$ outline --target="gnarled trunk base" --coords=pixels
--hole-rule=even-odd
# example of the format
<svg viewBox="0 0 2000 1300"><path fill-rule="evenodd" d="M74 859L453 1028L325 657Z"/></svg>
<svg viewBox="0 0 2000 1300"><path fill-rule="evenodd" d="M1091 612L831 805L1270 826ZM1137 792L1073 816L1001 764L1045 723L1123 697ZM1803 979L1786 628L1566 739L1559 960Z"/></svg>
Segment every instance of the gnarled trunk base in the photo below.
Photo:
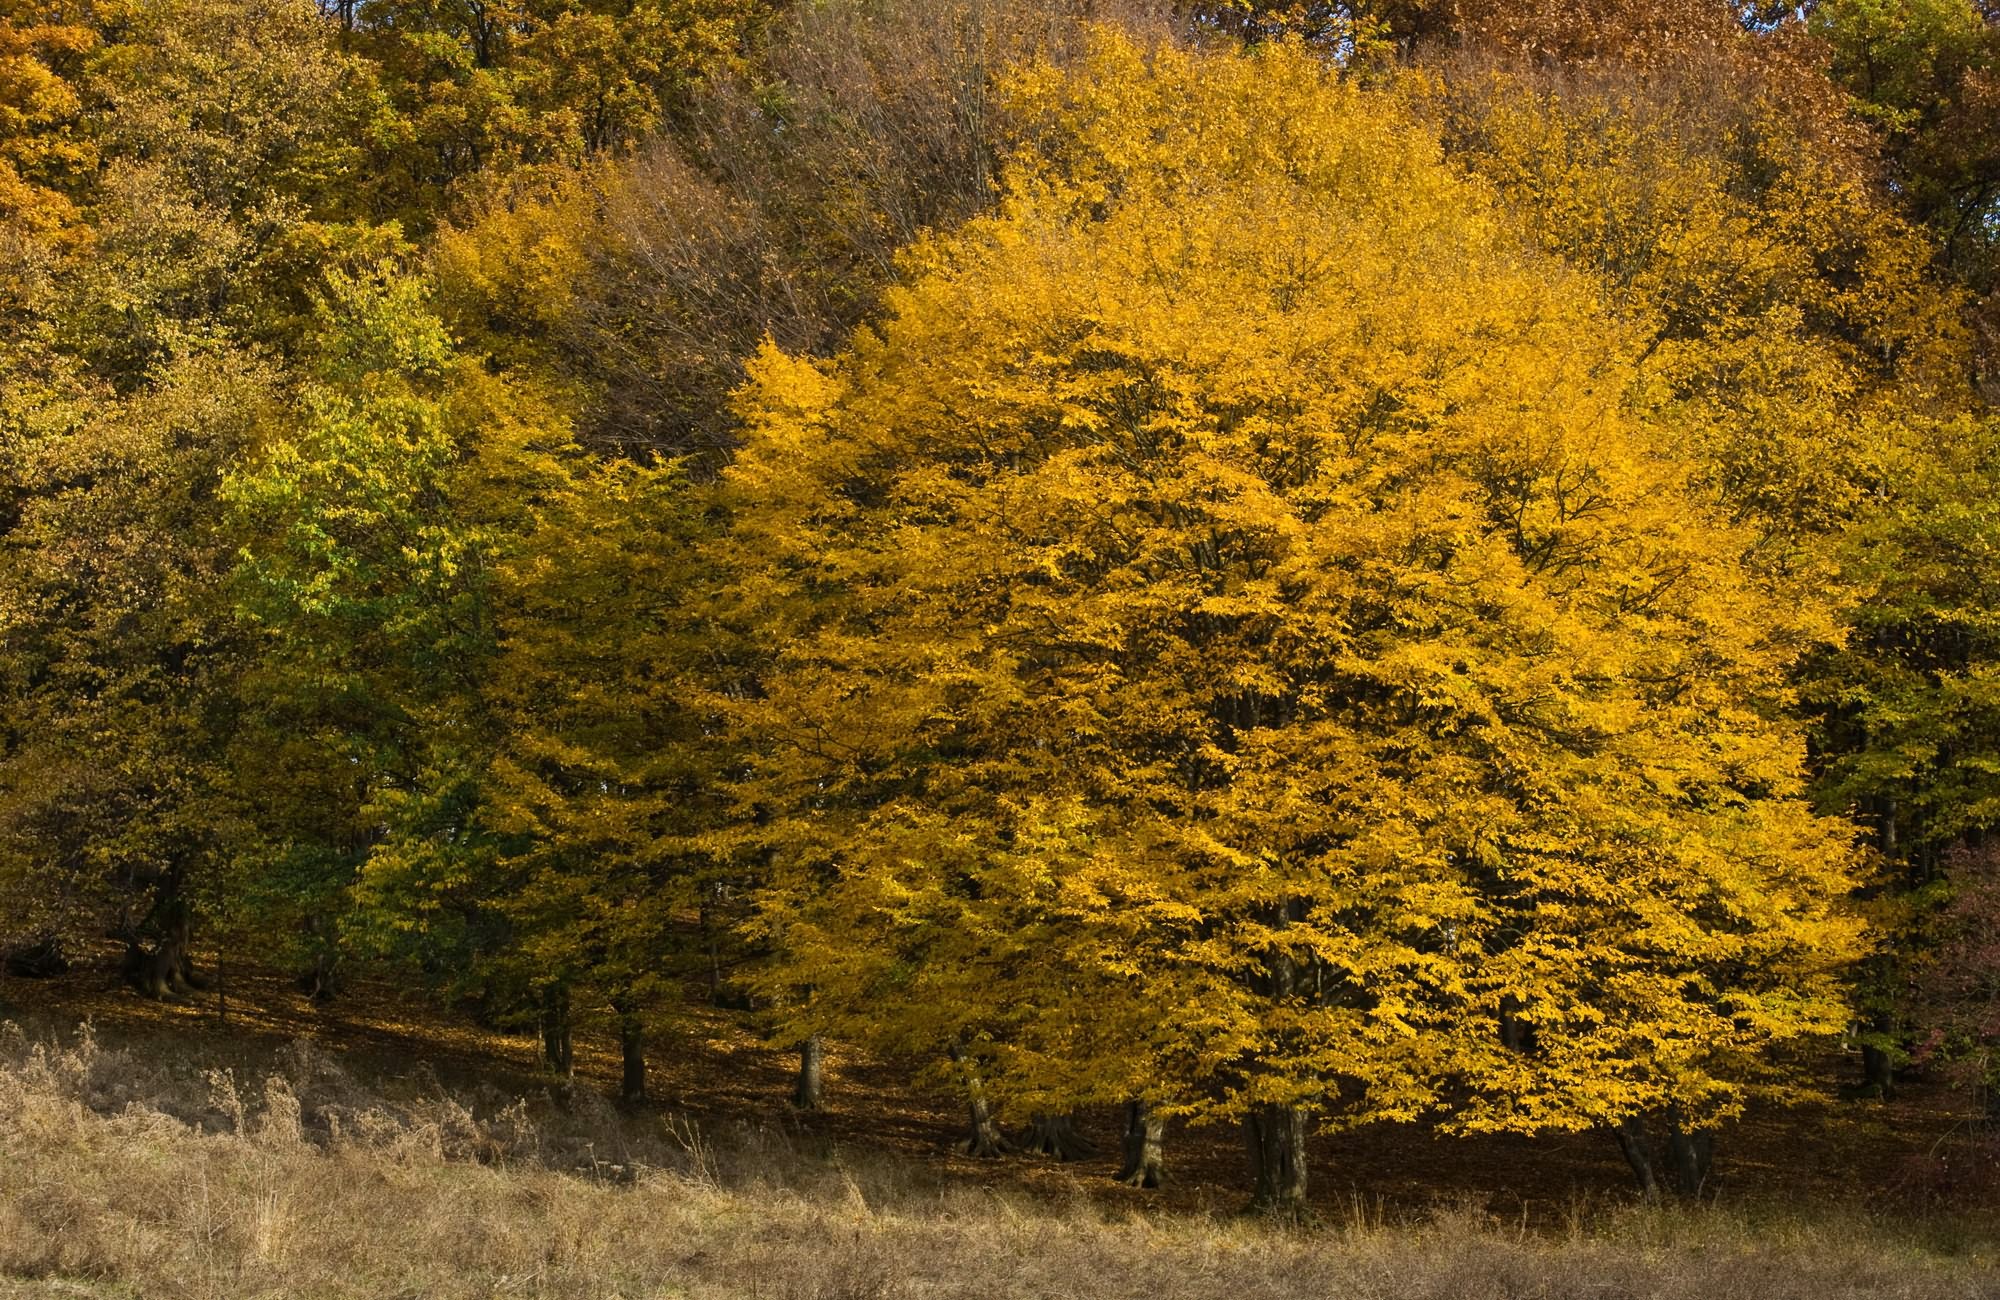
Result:
<svg viewBox="0 0 2000 1300"><path fill-rule="evenodd" d="M1164 1177L1163 1146L1163 1121L1148 1103L1136 1100L1126 1104L1122 1146L1123 1161L1115 1180L1127 1186L1147 1189L1160 1187Z"/></svg>
<svg viewBox="0 0 2000 1300"><path fill-rule="evenodd" d="M151 911L143 922L122 932L127 948L123 973L132 986L145 996L161 1000L199 990L206 984L195 976L192 964L193 909L183 895L180 875L177 870L163 877Z"/></svg>
<svg viewBox="0 0 2000 1300"><path fill-rule="evenodd" d="M1059 1162L1067 1162L1083 1158L1095 1153L1095 1148L1080 1132L1074 1115L1037 1113L1031 1117L1030 1126L1021 1143L1021 1149L1028 1154L1051 1158Z"/></svg>
<svg viewBox="0 0 2000 1300"><path fill-rule="evenodd" d="M1012 1152L1012 1147L1003 1134L984 1096L983 1085L974 1067L970 1054L955 1042L948 1050L948 1055L964 1076L968 1102L969 1131L967 1137L959 1142L956 1149L962 1154L976 1158L995 1158Z"/></svg>

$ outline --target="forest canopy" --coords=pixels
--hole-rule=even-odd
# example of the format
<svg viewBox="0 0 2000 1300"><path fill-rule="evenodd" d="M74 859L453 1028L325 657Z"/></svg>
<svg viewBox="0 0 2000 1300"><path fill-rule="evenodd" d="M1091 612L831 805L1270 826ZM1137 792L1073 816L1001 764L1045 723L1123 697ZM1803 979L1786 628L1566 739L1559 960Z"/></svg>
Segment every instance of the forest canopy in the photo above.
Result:
<svg viewBox="0 0 2000 1300"><path fill-rule="evenodd" d="M1827 1044L1859 1048L1864 1086L1885 1092L1912 1062L1946 1072L2000 1118L1988 830L2000 821L2000 14L1965 0L1215 3L950 0L0 0L0 956L14 974L48 973L110 941L137 996L181 998L219 978L209 953L283 970L326 999L362 970L539 1037L547 1069L568 1074L579 1029L616 1033L628 1098L645 1095L648 1039L672 1038L698 999L730 1005L803 1059L798 1105L816 1106L825 1040L892 1054L971 1107L970 1151L1000 1149L997 1110L1060 1155L1079 1106L1125 1106L1133 1183L1158 1182L1163 1123L1243 1125L1260 1209L1302 1209L1308 1128L1419 1121L1453 1132L1610 1131L1647 1193L1702 1187L1716 1129L1753 1100L1828 1093Z"/></svg>

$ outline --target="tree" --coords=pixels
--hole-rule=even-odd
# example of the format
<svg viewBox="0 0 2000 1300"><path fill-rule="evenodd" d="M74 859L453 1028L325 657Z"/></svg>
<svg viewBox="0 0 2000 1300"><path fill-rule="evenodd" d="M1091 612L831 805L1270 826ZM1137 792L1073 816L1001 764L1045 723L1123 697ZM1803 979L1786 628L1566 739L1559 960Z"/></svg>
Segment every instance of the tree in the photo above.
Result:
<svg viewBox="0 0 2000 1300"><path fill-rule="evenodd" d="M358 926L353 896L363 877L424 868L461 881L491 848L471 831L478 770L489 743L477 699L494 652L489 567L496 526L456 496L473 429L458 391L467 381L447 333L426 306L422 282L386 268L367 279L332 278L295 418L236 467L225 489L241 548L233 584L237 615L256 645L255 668L244 681L246 724L237 739L233 764L250 805L259 809L256 864L242 884L244 900L268 917L267 929L298 935L296 956L322 971L337 957L342 925ZM428 948L419 960L461 962L462 952ZM396 934L417 929L406 917Z"/></svg>
<svg viewBox="0 0 2000 1300"><path fill-rule="evenodd" d="M687 110L698 86L737 67L756 46L771 7L761 0L361 0L340 34L343 47L364 56L378 70L386 101L370 128L371 170L354 185L382 217L400 217L412 230L427 229L482 172L578 164L590 158L619 155Z"/></svg>
<svg viewBox="0 0 2000 1300"><path fill-rule="evenodd" d="M1996 941L1996 915L2000 915L2000 877L1991 848L1960 849L1947 856L1945 878L1951 899L1938 916L1930 966L1915 985L1914 1005L1906 1008L1923 1033L1916 1053L1922 1060L1942 1063L1952 1078L1971 1096L1986 1124L2000 1123L2000 941Z"/></svg>
<svg viewBox="0 0 2000 1300"><path fill-rule="evenodd" d="M596 177L597 221L551 340L566 369L594 386L585 434L592 443L694 458L695 469L714 469L736 436L727 396L742 380L744 363L767 334L793 352L826 353L876 311L881 289L895 278L895 252L928 228L949 226L992 205L994 175L1010 129L996 83L1009 67L1031 56L1061 57L1082 31L1077 0L854 3L796 6L774 28L756 69L715 81L685 129L647 142L630 160Z"/></svg>
<svg viewBox="0 0 2000 1300"><path fill-rule="evenodd" d="M1943 268L1985 300L1981 318L1986 330L1983 372L1990 393L1995 374L1994 330L2000 323L2000 245L1994 231L2000 211L2000 30L1993 13L1965 0L1827 0L1813 7L1807 26L1827 45L1830 75L1853 96L1856 112L1884 135L1899 200L1938 240Z"/></svg>
<svg viewBox="0 0 2000 1300"><path fill-rule="evenodd" d="M70 943L108 933L126 942L130 979L158 997L190 986L196 916L227 878L232 835L241 818L224 765L244 651L230 615L226 581L233 557L215 505L223 477L276 417L272 376L264 366L224 354L184 358L139 395L122 400L91 386L13 394L6 431L8 459L24 494L4 539L0 650L9 709L0 741L0 883L16 937Z"/></svg>
<svg viewBox="0 0 2000 1300"><path fill-rule="evenodd" d="M1451 176L1427 132L1389 97L1347 84L1295 43L1270 43L1253 59L1143 49L1104 33L1081 73L1041 64L1014 86L1024 136L999 213L918 248L886 322L826 370L767 349L741 397L748 442L734 470L740 603L775 648L744 721L765 749L743 791L775 864L761 910L782 979L815 989L802 1015L880 1044L975 1056L990 1089L1037 1111L1142 1096L1165 1112L1246 1125L1260 1206L1288 1215L1303 1209L1307 1118L1346 1123L1440 1112L1459 1128L1576 1129L1671 1105L1703 1125L1735 1111L1775 1044L1839 1026L1838 966L1856 952L1845 825L1815 818L1803 797L1803 738L1783 710L1785 670L1827 611L1775 601L1740 564L1748 540L1716 517L1629 393L1637 342L1596 310L1594 284L1521 252L1486 191ZM1501 1009L1534 1028L1534 1053L1503 1049Z"/></svg>
<svg viewBox="0 0 2000 1300"><path fill-rule="evenodd" d="M670 1020L706 956L700 910L730 868L701 841L719 819L719 773L731 752L709 709L708 664L730 661L725 643L708 628L702 501L675 469L586 458L572 446L533 505L533 525L496 567L499 652L489 689L496 743L486 772L484 820L500 844L486 887L514 932L508 959L590 993L614 1014L625 1056L624 1096L634 1101L644 1095L643 1035L648 1021Z"/></svg>
<svg viewBox="0 0 2000 1300"><path fill-rule="evenodd" d="M1971 353L1957 295L1931 276L1932 246L1883 189L1876 147L1793 26L1760 33L1738 29L1717 5L1705 18L1663 34L1649 13L1552 29L1538 20L1456 53L1431 76L1406 80L1463 165L1493 182L1545 249L1608 278L1615 308L1646 340L1640 368L1714 497L1756 542L1748 559L1769 582L1813 597L1838 592L1848 635L1801 661L1800 692L1816 727L1818 793L1824 809L1869 823L1892 865L1869 879L1865 900L1891 942L1856 974L1857 1035L1871 1087L1885 1088L1903 1036L1894 1018L1922 867L1905 867L1913 842L1903 778L1870 783L1908 760L1888 734L1908 727L1863 698L1879 685L1923 677L1932 661L1904 663L1910 642L1880 626L1904 624L1914 591L1934 584L1938 570L1909 551L1915 569L1898 575L1890 536L1922 528L1944 482L1966 474L1948 433L1970 400ZM1534 34L1586 45L1590 59L1566 64L1528 62L1519 53Z"/></svg>
<svg viewBox="0 0 2000 1300"><path fill-rule="evenodd" d="M12 232L46 236L73 226L79 215L71 196L94 155L88 143L75 129L82 103L73 80L76 63L95 45L96 35L90 28L59 21L36 5L15 4L0 12L0 226Z"/></svg>

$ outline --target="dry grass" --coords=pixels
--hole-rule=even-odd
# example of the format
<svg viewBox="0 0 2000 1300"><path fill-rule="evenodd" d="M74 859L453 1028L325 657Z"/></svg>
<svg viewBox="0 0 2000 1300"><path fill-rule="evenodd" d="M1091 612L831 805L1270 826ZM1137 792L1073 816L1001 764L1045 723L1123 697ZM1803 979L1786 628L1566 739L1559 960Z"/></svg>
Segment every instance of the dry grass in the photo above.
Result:
<svg viewBox="0 0 2000 1300"><path fill-rule="evenodd" d="M1604 1210L1550 1234L1496 1221L1470 1204L1391 1224L1360 1214L1315 1232L1282 1234L1224 1216L1133 1212L1082 1197L1056 1202L965 1182L903 1159L860 1156L778 1125L706 1130L656 1113L625 1115L581 1092L571 1101L450 1093L425 1074L364 1084L321 1050L298 1043L255 1067L214 1068L192 1050L132 1052L80 1036L34 1039L12 1025L0 1032L0 1296L231 1297L745 1297L838 1300L913 1297L1341 1297L1345 1298L1680 1297L1703 1300L2000 1297L1996 1244L1958 1227L1926 1234L1853 1214L1762 1218L1739 1211L1673 1215Z"/></svg>

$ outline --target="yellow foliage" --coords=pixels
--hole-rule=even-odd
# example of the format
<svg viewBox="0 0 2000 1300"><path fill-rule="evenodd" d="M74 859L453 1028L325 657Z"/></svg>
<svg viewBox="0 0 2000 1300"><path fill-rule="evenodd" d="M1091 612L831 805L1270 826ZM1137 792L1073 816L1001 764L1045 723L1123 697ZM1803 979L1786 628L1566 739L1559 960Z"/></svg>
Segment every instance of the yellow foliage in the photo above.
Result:
<svg viewBox="0 0 2000 1300"><path fill-rule="evenodd" d="M1732 1111L1772 1044L1839 1026L1834 971L1860 941L1838 904L1848 888L1849 832L1802 801L1802 737L1782 706L1795 647L1829 629L1826 609L1774 598L1741 564L1750 539L1719 516L1640 403L1643 336L1601 312L1601 286L1541 255L1394 96L1345 84L1303 48L1277 42L1250 56L1197 56L1101 36L1081 69L1031 68L1013 88L1024 136L999 212L915 249L885 321L826 370L766 349L739 398L749 439L728 481L737 517L734 598L771 656L742 720L765 747L741 793L774 866L759 925L782 954L771 988L813 990L793 1019L901 1047L976 1044L999 1092L1038 1106L1140 1095L1200 1119L1299 1105L1354 1121L1439 1110L1463 1127L1575 1128L1672 1102L1700 1121ZM1502 1009L1533 1031L1533 1054L1501 1046Z"/></svg>

